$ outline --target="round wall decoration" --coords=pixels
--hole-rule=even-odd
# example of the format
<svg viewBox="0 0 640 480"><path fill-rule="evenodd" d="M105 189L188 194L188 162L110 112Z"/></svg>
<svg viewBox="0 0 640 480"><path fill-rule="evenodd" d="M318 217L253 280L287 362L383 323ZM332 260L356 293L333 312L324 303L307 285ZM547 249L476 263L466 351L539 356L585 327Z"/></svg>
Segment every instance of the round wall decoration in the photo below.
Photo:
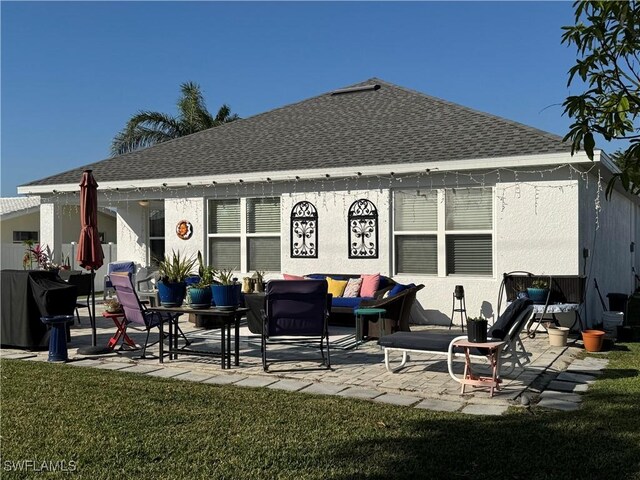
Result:
<svg viewBox="0 0 640 480"><path fill-rule="evenodd" d="M192 225L189 221L185 220L180 220L176 226L176 234L179 238L183 240L187 240L191 238L193 233L193 229Z"/></svg>

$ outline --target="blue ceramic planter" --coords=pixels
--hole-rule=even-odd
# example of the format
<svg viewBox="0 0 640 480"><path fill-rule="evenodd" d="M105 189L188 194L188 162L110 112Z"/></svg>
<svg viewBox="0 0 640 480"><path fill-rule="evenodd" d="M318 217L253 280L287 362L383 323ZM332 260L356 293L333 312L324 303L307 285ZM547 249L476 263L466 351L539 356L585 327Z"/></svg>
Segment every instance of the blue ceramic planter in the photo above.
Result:
<svg viewBox="0 0 640 480"><path fill-rule="evenodd" d="M189 288L190 305L203 306L210 306L212 302L212 289L208 286L204 288L193 287Z"/></svg>
<svg viewBox="0 0 640 480"><path fill-rule="evenodd" d="M527 288L527 292L530 299L536 304L545 304L546 302L549 291L549 289L533 288Z"/></svg>
<svg viewBox="0 0 640 480"><path fill-rule="evenodd" d="M213 295L213 301L216 307L223 308L236 308L240 302L241 284L237 285L212 285L211 288Z"/></svg>
<svg viewBox="0 0 640 480"><path fill-rule="evenodd" d="M186 285L184 282L176 283L165 283L161 281L158 284L158 289L161 305L171 307L178 307L182 305L186 294Z"/></svg>

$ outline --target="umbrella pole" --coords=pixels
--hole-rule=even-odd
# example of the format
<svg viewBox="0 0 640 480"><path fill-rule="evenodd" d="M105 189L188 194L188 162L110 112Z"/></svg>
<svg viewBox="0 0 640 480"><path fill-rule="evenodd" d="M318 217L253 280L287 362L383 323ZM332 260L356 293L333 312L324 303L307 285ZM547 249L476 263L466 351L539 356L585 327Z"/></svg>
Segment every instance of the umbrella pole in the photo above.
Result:
<svg viewBox="0 0 640 480"><path fill-rule="evenodd" d="M92 298L91 319L90 317L92 332L92 346L96 347L97 341L96 329L95 300L95 272L93 268L91 268L92 283L91 294Z"/></svg>

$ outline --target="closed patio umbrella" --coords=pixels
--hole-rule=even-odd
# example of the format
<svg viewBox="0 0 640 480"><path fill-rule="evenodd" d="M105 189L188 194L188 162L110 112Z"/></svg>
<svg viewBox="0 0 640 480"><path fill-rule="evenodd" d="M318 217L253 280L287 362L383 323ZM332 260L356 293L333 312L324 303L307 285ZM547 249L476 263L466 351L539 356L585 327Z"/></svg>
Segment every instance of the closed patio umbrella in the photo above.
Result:
<svg viewBox="0 0 640 480"><path fill-rule="evenodd" d="M91 291L92 307L90 316L92 332L92 345L96 347L95 303L95 286L94 271L102 266L104 257L98 231L97 218L97 189L98 185L92 174L92 170L85 170L82 177L80 185L80 214L81 228L76 259L81 267L90 270L93 279Z"/></svg>

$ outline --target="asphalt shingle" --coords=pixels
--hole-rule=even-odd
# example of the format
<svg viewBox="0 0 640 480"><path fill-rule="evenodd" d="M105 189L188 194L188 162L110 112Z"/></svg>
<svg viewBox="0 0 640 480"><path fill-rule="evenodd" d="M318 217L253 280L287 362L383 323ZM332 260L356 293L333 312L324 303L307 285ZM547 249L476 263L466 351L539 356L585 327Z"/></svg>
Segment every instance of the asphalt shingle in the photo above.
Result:
<svg viewBox="0 0 640 480"><path fill-rule="evenodd" d="M347 88L369 85L380 85L379 89L368 89L334 95L330 92L260 114L131 153L107 159L32 182L26 186L76 184L84 169L91 168L99 182L124 182L145 179L169 179L238 174L249 172L301 171L305 169L386 165L569 152L570 146L562 142L561 137L495 116L477 111L373 78Z"/></svg>

